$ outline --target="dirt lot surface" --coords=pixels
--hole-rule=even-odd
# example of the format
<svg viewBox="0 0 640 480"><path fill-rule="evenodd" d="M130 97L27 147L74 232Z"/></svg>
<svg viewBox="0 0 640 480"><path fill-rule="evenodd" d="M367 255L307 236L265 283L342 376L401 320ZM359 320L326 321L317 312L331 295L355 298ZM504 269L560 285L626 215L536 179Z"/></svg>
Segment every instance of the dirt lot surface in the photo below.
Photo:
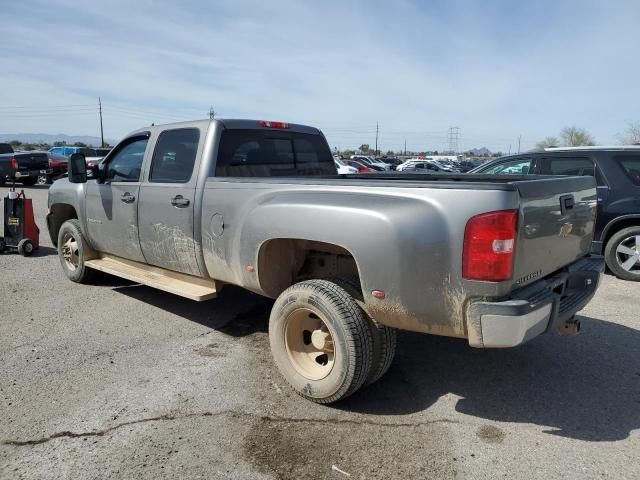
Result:
<svg viewBox="0 0 640 480"><path fill-rule="evenodd" d="M310 403L291 392L272 365L266 333L269 303L249 294L199 304L105 275L88 287L74 284L65 279L45 227L47 188L25 189L34 198L43 247L32 259L10 253L0 257L0 478L56 479L157 478L255 479L282 478L304 479L511 478L565 479L640 478L640 284L619 281L607 275L594 301L582 313L583 333L571 338L544 336L516 349L485 351L469 348L465 341L406 333L399 335L399 353L389 373L379 382L331 408Z"/></svg>

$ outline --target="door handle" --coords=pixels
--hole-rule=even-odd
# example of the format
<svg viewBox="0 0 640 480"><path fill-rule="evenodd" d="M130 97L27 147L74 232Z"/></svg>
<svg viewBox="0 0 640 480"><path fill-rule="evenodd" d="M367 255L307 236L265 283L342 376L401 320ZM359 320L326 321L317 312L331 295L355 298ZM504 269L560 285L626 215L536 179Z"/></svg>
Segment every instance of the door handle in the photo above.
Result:
<svg viewBox="0 0 640 480"><path fill-rule="evenodd" d="M171 204L175 207L180 208L184 208L190 205L190 201L189 199L185 199L182 195L177 195L171 199Z"/></svg>
<svg viewBox="0 0 640 480"><path fill-rule="evenodd" d="M122 202L127 203L133 203L135 200L135 196L129 193L130 192L126 192L122 195L121 200Z"/></svg>

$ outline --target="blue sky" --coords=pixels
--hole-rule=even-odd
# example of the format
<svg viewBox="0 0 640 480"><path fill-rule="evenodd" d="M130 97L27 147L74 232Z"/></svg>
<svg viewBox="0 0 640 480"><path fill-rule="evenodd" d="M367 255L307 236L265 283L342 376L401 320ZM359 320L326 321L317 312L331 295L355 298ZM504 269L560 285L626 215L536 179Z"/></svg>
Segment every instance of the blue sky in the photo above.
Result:
<svg viewBox="0 0 640 480"><path fill-rule="evenodd" d="M139 0L135 2L104 0L100 2L0 0L3 26L0 30L0 133L34 132L98 135L97 97L103 97L105 136L116 139L143 125L207 117L211 104L221 117L261 118L311 124L322 128L332 146L351 147L374 142L376 122L380 124L379 148L401 149L406 138L409 150L442 149L448 146L447 133L449 126L461 127L460 148L486 146L495 151L516 150L519 135L525 150L547 135L556 135L565 124L585 127L602 144L616 142L627 122L640 122L640 27L640 1L400 1L165 1Z"/></svg>

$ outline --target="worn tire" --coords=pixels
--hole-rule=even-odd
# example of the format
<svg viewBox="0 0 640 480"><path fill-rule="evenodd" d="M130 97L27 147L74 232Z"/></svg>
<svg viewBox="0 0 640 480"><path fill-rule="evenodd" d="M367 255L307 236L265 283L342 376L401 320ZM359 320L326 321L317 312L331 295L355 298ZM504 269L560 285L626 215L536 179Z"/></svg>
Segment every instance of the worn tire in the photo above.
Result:
<svg viewBox="0 0 640 480"><path fill-rule="evenodd" d="M354 393L363 385L371 369L373 348L371 332L366 315L353 298L342 288L334 283L324 280L307 280L294 285L283 292L275 302L270 315L269 330L270 346L275 363L285 379L299 395L312 401L325 404L338 401ZM288 336L294 317L301 311L309 311L323 322L331 336L333 352L333 365L325 377L313 379L301 372L294 362L290 344L290 335L295 337L296 331Z"/></svg>
<svg viewBox="0 0 640 480"><path fill-rule="evenodd" d="M25 257L31 256L33 253L35 249L33 242L29 239L23 239L21 240L20 240L17 246L17 250L19 254Z"/></svg>
<svg viewBox="0 0 640 480"><path fill-rule="evenodd" d="M83 236L80 227L78 219L72 219L64 222L61 227L58 236L58 254L62 268L66 276L72 281L78 283L87 283L95 276L95 271L89 268L85 265L85 261L92 251ZM76 268L72 269L64 256L63 251L65 247L65 243L69 238L70 235L75 240L77 248L77 260L78 264Z"/></svg>
<svg viewBox="0 0 640 480"><path fill-rule="evenodd" d="M628 239L633 237L640 236L640 226L634 226L625 228L615 233L608 241L605 247L605 261L610 270L619 278L631 281L640 281L640 270L630 271L626 270L618 259L617 254L618 247ZM635 242L635 249L640 253L640 242ZM630 258L628 255L626 258Z"/></svg>
<svg viewBox="0 0 640 480"><path fill-rule="evenodd" d="M372 336L373 344L373 352L372 367L363 386L366 386L376 382L389 370L395 356L397 344L397 340L396 329L382 325L369 316L365 313L367 317ZM363 301L363 297L359 280L356 276L341 276L328 279L339 285L347 291L351 296L359 301Z"/></svg>

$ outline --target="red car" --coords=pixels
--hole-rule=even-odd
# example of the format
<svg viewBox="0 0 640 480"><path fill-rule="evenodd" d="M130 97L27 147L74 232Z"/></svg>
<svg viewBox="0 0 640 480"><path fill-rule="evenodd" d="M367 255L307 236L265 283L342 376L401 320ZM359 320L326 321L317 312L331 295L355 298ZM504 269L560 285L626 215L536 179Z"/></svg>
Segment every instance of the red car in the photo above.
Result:
<svg viewBox="0 0 640 480"><path fill-rule="evenodd" d="M353 160L342 160L343 162L344 163L357 169L359 174L360 173L375 173L375 170L357 161Z"/></svg>

